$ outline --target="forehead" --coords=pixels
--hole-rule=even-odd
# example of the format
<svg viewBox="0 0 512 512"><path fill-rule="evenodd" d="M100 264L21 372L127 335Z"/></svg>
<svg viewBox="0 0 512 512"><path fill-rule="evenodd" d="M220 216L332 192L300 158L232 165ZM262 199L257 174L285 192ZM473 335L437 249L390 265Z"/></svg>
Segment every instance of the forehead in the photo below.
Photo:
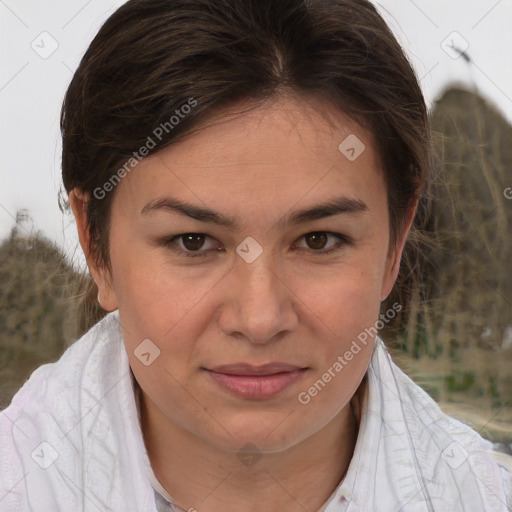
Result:
<svg viewBox="0 0 512 512"><path fill-rule="evenodd" d="M197 156L205 159L205 168L215 162L226 163L251 159L262 164L272 162L279 163L279 155L287 159L293 151L302 158L332 161L333 157L336 161L339 155L336 151L339 145L349 136L356 136L373 150L373 134L327 101L311 97L302 97L286 94L279 94L257 105L252 101L236 104L215 114L204 122L199 124L194 133L182 142L174 144L173 158L178 158L185 153L190 158L189 149L193 147ZM262 147L269 148L269 153L260 152ZM159 155L164 155L165 149Z"/></svg>
<svg viewBox="0 0 512 512"><path fill-rule="evenodd" d="M150 202L169 194L189 203L215 206L219 210L239 216L253 208L269 205L290 208L292 204L302 202L306 204L325 199L332 191L333 198L343 194L354 199L376 200L370 194L382 192L383 177L372 134L343 113L335 110L330 104L293 97L280 97L248 110L235 107L211 119L186 138L142 160L118 186L115 197L130 198L130 203L138 208L139 212Z"/></svg>

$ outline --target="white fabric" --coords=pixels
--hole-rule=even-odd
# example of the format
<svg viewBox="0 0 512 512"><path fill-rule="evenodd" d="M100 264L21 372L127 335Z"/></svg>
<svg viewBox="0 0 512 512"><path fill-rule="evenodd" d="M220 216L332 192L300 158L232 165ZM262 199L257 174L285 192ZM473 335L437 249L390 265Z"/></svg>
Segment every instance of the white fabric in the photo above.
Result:
<svg viewBox="0 0 512 512"><path fill-rule="evenodd" d="M9 407L0 414L0 512L157 512L154 489L149 476L151 470L140 427L131 374L116 312L108 315L66 351L58 362L38 368L15 396ZM324 512L488 512L504 512L512 510L512 457L491 452L492 445L468 427L442 413L433 400L407 377L391 360L382 341L378 338L367 374L368 384L362 405L360 429L353 457L344 480L334 493Z"/></svg>

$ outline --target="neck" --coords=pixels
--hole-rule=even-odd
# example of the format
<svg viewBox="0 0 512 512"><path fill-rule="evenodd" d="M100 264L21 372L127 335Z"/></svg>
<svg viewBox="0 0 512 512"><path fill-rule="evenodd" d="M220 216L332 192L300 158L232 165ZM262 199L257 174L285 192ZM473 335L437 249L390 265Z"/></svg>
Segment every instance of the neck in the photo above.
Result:
<svg viewBox="0 0 512 512"><path fill-rule="evenodd" d="M366 380L362 383L351 401L326 425L314 435L285 451L277 453L265 453L253 463L242 464L236 456L218 448L177 425L162 413L140 388L141 425L148 454L155 476L177 504L186 511L195 509L205 512L248 511L293 512L318 510L331 495L345 475L351 459L356 441L360 416L360 401Z"/></svg>

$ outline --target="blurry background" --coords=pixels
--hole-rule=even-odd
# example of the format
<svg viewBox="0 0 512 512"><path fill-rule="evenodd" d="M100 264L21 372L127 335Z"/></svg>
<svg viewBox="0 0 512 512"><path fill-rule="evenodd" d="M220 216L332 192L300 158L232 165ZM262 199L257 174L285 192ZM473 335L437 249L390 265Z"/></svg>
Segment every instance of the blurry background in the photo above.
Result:
<svg viewBox="0 0 512 512"><path fill-rule="evenodd" d="M408 316L403 316L382 334L400 365L450 414L473 426L484 436L501 443L502 450L512 447L512 67L509 60L512 49L512 0L389 0L374 2L406 50L414 66L432 113L438 159L432 209L416 220L432 237L419 261L424 279L419 282L406 274L401 279L410 286ZM92 307L93 321L102 313L94 308L94 294L84 298L80 293L80 281L86 270L72 217L59 209L60 165L59 113L64 92L84 51L103 22L124 1L102 0L0 0L0 112L0 410L7 405L14 393L37 366L55 359L90 326L83 309Z"/></svg>

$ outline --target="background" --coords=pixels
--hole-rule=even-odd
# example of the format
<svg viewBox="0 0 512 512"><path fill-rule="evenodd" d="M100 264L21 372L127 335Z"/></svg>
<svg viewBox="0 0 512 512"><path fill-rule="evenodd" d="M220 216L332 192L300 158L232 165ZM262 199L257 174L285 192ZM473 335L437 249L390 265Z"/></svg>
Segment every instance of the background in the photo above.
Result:
<svg viewBox="0 0 512 512"><path fill-rule="evenodd" d="M437 240L438 248L425 255L430 281L417 286L412 293L413 317L394 332L396 361L448 411L502 445L504 450L512 442L512 380L510 366L512 355L511 227L512 223L512 70L510 59L512 48L512 0L390 0L374 2L408 53L433 114L441 165L433 214L424 221ZM72 217L59 210L58 195L61 185L59 115L64 93L82 55L103 22L124 1L102 0L0 0L0 112L0 357L0 406L6 405L14 392L40 363L54 360L86 326L76 312L77 284L85 267Z"/></svg>

